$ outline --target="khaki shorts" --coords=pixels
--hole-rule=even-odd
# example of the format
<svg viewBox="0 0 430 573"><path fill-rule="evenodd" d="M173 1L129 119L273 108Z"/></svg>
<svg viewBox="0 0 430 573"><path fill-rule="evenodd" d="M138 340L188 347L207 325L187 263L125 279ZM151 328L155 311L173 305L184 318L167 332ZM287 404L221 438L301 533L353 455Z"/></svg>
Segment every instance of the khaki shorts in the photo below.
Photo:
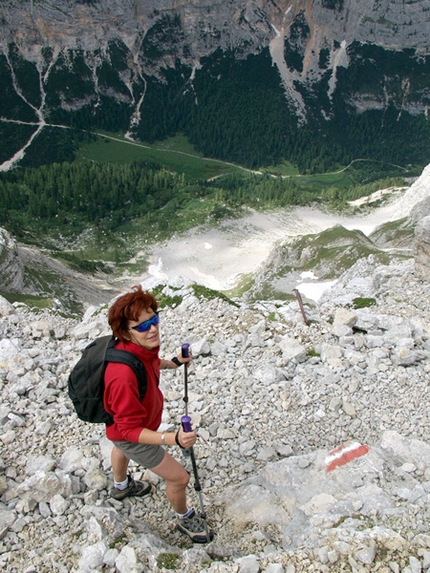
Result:
<svg viewBox="0 0 430 573"><path fill-rule="evenodd" d="M161 446L155 445L148 445L125 441L113 441L114 445L122 451L128 459L130 459L142 466L148 469L151 469L159 465L164 460L165 451Z"/></svg>

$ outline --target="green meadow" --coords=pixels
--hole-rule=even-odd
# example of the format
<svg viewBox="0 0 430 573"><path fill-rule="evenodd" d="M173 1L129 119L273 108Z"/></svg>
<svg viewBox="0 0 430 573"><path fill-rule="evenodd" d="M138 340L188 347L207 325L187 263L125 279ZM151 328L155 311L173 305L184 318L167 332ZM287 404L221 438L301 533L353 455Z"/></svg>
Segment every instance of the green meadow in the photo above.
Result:
<svg viewBox="0 0 430 573"><path fill-rule="evenodd" d="M193 181L201 179L205 180L237 172L248 171L241 167L215 159L206 158L197 152L184 136L177 136L169 138L161 142L156 142L152 144L133 142L119 134L115 135L99 133L95 141L83 144L80 149L77 156L77 160L88 160L103 163L128 163L132 161L144 161L156 163L167 170L185 174L186 180Z"/></svg>
<svg viewBox="0 0 430 573"><path fill-rule="evenodd" d="M422 166L404 168L379 161L367 160L355 160L348 166L339 166L336 171L311 175L301 175L295 166L287 162L254 170L220 160L205 157L195 149L185 136L180 134L155 143L135 142L131 141L122 134L114 134L103 132L98 132L94 141L82 143L77 156L78 161L88 160L101 163L128 163L132 161L144 161L157 164L164 169L184 175L187 181L209 180L233 174L259 173L277 178L294 180L299 187L326 190L330 188L338 190L347 199L354 198L376 190L382 180L389 185L390 179L403 177L420 173ZM346 192L357 186L361 187L360 192L350 193Z"/></svg>

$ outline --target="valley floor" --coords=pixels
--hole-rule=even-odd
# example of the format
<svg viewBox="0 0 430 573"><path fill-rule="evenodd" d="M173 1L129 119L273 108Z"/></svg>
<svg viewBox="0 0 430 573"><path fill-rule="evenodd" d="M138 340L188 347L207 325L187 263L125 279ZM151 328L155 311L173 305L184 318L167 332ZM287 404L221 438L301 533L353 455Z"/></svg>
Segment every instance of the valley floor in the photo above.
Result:
<svg viewBox="0 0 430 573"><path fill-rule="evenodd" d="M145 281L149 289L152 280L166 280L181 276L215 290L226 291L234 288L241 279L254 272L266 260L271 249L279 242L301 235L318 233L339 224L350 230L357 229L369 236L379 225L405 217L411 209L415 201L408 196L409 194L394 189L384 206L370 210L363 209L362 213L349 216L326 212L308 207L280 210L273 212L252 212L242 219L223 222L216 228L199 228L186 236L174 237L170 240L155 245L152 250L148 272L134 276L135 283ZM419 192L416 196L416 201L421 199Z"/></svg>

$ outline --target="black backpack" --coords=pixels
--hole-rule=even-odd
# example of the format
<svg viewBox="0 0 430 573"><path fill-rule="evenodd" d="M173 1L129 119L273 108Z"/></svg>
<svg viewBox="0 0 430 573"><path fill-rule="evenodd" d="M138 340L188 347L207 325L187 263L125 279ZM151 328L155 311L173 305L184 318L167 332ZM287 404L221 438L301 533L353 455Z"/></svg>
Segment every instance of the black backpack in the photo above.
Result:
<svg viewBox="0 0 430 573"><path fill-rule="evenodd" d="M103 402L104 388L104 374L108 362L124 363L132 368L137 375L140 399L144 397L147 389L147 380L145 367L138 357L127 351L113 348L118 341L111 334L96 339L83 350L81 357L72 370L68 379L68 393L79 418L85 422L112 424L114 419L104 408Z"/></svg>

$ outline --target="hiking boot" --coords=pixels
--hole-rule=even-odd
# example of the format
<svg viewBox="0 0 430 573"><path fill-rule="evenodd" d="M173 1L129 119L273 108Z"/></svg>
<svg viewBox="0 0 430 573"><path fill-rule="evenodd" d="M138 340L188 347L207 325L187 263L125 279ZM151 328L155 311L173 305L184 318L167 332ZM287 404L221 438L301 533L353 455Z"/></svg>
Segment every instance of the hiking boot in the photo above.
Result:
<svg viewBox="0 0 430 573"><path fill-rule="evenodd" d="M151 490L151 486L148 482L135 480L128 474L128 486L123 490L113 487L110 492L111 497L117 500L122 501L125 497L134 496L143 496L149 494Z"/></svg>
<svg viewBox="0 0 430 573"><path fill-rule="evenodd" d="M202 518L197 516L193 508L188 516L183 518L177 518L177 528L183 533L188 535L194 543L207 543L213 539L213 533L209 530L209 539L207 539L206 529L205 522Z"/></svg>

